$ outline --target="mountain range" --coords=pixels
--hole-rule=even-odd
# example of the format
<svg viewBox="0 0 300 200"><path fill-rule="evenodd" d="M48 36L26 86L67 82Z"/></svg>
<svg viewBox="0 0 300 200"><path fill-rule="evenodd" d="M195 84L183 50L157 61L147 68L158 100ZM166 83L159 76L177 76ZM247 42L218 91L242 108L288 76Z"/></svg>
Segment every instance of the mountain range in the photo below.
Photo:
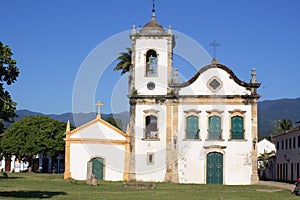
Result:
<svg viewBox="0 0 300 200"><path fill-rule="evenodd" d="M291 119L295 126L297 121L300 121L300 97L295 99L289 99L267 100L258 102L258 130L260 139L267 137L274 132L274 126L275 122L284 118ZM16 121L26 116L48 116L53 119L60 121L67 122L69 119L71 124L78 126L82 125L96 118L96 113L78 113L72 114L71 112L60 114L46 114L35 112L28 110L17 110L16 113L19 116L14 120ZM101 116L104 120L109 117L120 119L123 123L123 130L124 132L129 121L129 112L125 111L125 112L114 114L101 114ZM10 124L5 123L5 125L7 128Z"/></svg>

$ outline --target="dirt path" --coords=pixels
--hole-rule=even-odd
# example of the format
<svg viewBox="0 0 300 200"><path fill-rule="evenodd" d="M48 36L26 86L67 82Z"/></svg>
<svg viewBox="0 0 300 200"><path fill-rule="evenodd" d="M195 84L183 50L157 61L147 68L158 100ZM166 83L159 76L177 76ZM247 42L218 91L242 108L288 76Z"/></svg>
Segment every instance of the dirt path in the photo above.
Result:
<svg viewBox="0 0 300 200"><path fill-rule="evenodd" d="M275 187L283 189L291 190L291 192L294 188L295 187L294 184L285 183L281 182L269 181L259 181L259 183L257 184L262 185L266 185Z"/></svg>

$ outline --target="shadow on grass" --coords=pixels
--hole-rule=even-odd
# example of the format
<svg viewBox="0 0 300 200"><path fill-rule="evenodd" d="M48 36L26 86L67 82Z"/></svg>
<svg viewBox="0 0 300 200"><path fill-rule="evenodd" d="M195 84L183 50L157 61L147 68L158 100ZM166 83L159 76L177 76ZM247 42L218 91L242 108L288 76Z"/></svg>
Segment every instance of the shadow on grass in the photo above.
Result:
<svg viewBox="0 0 300 200"><path fill-rule="evenodd" d="M0 193L0 197L6 197L23 198L52 198L53 196L62 195L66 195L66 193L64 192L60 192L42 191L3 191L1 192Z"/></svg>

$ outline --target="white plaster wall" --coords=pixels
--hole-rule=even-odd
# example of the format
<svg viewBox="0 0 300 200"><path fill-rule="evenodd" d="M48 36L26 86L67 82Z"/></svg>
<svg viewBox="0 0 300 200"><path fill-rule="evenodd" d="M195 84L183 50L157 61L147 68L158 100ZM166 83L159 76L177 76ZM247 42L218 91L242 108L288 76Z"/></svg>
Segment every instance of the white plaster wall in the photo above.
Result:
<svg viewBox="0 0 300 200"><path fill-rule="evenodd" d="M229 78L230 75L225 71L223 69L217 68L212 68L205 71L189 86L180 89L179 94L182 95L226 95L242 95L251 94L251 92L244 87L241 86L237 84L234 80ZM221 81L222 83L222 87L219 91L215 92L212 92L207 86L207 82L214 76L218 77Z"/></svg>
<svg viewBox="0 0 300 200"><path fill-rule="evenodd" d="M265 149L267 153L269 153L273 151L276 152L276 148L274 144L269 141L265 139L262 140L257 143L258 152L258 156L259 156L264 153L264 151Z"/></svg>
<svg viewBox="0 0 300 200"><path fill-rule="evenodd" d="M125 160L125 146L117 145L112 145L90 144L70 144L70 170L72 178L79 180L86 180L87 170L87 162L93 157L102 157L104 160L104 168L105 173L104 176L104 180L113 181L122 181L123 179L124 168Z"/></svg>
<svg viewBox="0 0 300 200"><path fill-rule="evenodd" d="M252 164L251 150L252 146L251 142L247 141L248 142L227 142L227 146L225 152L226 156L225 159L226 159L223 164L225 166L224 169L224 184L229 185L242 185L251 184Z"/></svg>
<svg viewBox="0 0 300 200"><path fill-rule="evenodd" d="M166 120L166 107L161 105L136 105L136 127L135 148L136 178L137 180L150 181L163 181L165 176L166 168ZM145 115L144 110L148 110L150 109L158 110L158 121L159 137L159 141L150 141L142 140L144 137L144 128L145 123L144 118ZM154 153L154 164L147 164L147 153Z"/></svg>
<svg viewBox="0 0 300 200"><path fill-rule="evenodd" d="M182 183L193 183L204 184L205 182L205 173L204 167L205 159L203 149L203 142L201 141L181 141L180 144L180 152L178 160L178 168L179 182Z"/></svg>
<svg viewBox="0 0 300 200"><path fill-rule="evenodd" d="M166 39L150 38L144 38L136 40L136 46L135 69L135 87L140 95L158 95L167 94L168 80L167 81L168 71L168 51L167 53L168 46L168 42ZM154 49L157 53L157 77L146 77L145 74L146 70L145 66L146 60L146 52L150 49ZM156 85L155 89L151 90L147 89L147 83L151 81L154 82Z"/></svg>
<svg viewBox="0 0 300 200"><path fill-rule="evenodd" d="M80 130L69 138L93 138L102 139L119 140L126 140L125 137L118 133L112 129L106 126L99 122L96 122Z"/></svg>
<svg viewBox="0 0 300 200"><path fill-rule="evenodd" d="M223 159L223 180L224 184L251 184L251 178L252 168L251 158L252 142L251 135L252 131L251 122L251 105L179 105L178 142L179 154L178 165L179 181L182 183L197 183L206 184L206 171L205 167L206 163L206 154L210 151L202 147L207 147L217 145L225 147L224 152ZM245 114L245 140L241 141L228 140L230 137L230 114L228 111L236 110L234 109L239 109L246 112ZM189 140L185 140L185 127L184 127L186 111L191 109L201 111L200 116L200 137L201 141L197 140L193 141ZM216 109L223 111L222 116L222 137L225 141L207 141L208 119L208 114L206 111Z"/></svg>

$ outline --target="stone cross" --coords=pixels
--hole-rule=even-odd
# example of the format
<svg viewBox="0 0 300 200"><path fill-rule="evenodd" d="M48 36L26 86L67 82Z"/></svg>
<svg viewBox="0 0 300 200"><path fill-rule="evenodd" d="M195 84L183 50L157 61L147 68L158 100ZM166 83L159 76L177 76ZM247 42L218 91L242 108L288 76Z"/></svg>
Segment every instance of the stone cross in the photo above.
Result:
<svg viewBox="0 0 300 200"><path fill-rule="evenodd" d="M101 119L100 107L104 105L100 102L100 100L97 101L99 102L95 105L99 108L98 109L97 119Z"/></svg>

